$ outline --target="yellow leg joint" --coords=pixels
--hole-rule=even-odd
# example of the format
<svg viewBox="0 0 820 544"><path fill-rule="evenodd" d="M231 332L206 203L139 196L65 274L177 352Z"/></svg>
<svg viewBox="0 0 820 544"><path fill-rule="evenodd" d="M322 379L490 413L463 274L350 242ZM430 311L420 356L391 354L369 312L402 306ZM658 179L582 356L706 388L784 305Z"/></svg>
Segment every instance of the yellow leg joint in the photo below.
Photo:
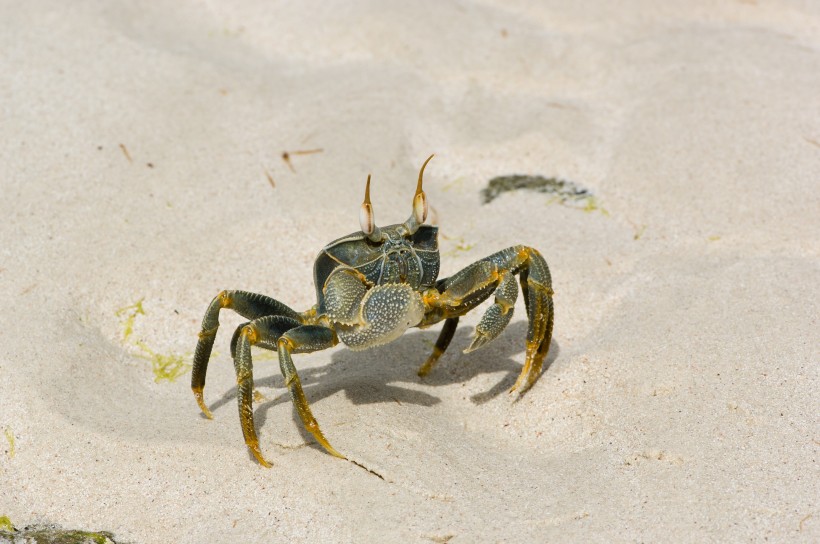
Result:
<svg viewBox="0 0 820 544"><path fill-rule="evenodd" d="M528 278L527 281L528 284L532 284L534 287L543 291L548 295L551 296L554 294L554 290L549 286L547 286L540 282L531 278Z"/></svg>
<svg viewBox="0 0 820 544"><path fill-rule="evenodd" d="M206 337L214 336L218 330L218 326L211 329L201 331L198 336L201 339L208 338Z"/></svg>
<svg viewBox="0 0 820 544"><path fill-rule="evenodd" d="M251 325L246 325L242 330L242 336L246 337L249 343L252 345L258 342L259 338L259 334L255 327Z"/></svg>
<svg viewBox="0 0 820 544"><path fill-rule="evenodd" d="M228 291L224 290L218 295L220 302L220 306L223 308L228 308L233 304L233 300Z"/></svg>
<svg viewBox="0 0 820 544"><path fill-rule="evenodd" d="M422 295L422 301L426 308L431 308L435 306L440 299L440 293L435 289L427 289Z"/></svg>

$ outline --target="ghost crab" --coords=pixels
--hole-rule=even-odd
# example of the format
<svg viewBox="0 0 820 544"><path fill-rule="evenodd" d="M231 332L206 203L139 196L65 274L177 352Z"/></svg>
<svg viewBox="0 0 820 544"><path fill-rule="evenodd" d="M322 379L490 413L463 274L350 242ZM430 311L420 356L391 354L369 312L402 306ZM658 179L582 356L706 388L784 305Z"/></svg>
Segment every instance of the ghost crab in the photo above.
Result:
<svg viewBox="0 0 820 544"><path fill-rule="evenodd" d="M519 277L529 321L524 368L510 391L526 391L537 379L550 346L553 323L553 307L550 271L539 251L519 244L490 255L447 278L437 279L440 262L436 226L424 225L429 207L422 187L423 173L431 154L420 169L410 217L403 223L377 228L369 194L370 180L368 176L360 217L361 230L330 243L319 254L313 266L317 305L301 313L268 296L242 291L223 291L212 300L203 320L193 361L192 389L199 406L208 419L213 417L203 398L206 371L218 326L219 310L229 308L249 320L234 331L230 346L237 378L239 414L245 442L259 463L270 468L260 449L252 417L253 384L251 346L277 351L281 372L303 425L330 454L344 458L324 437L306 399L291 354L312 352L333 347L340 341L357 351L392 342L411 327L425 327L445 321L432 353L418 371L419 377L428 374L452 340L460 317L494 294L495 300L481 318L467 352L478 349L497 337L510 321L518 292L515 276Z"/></svg>

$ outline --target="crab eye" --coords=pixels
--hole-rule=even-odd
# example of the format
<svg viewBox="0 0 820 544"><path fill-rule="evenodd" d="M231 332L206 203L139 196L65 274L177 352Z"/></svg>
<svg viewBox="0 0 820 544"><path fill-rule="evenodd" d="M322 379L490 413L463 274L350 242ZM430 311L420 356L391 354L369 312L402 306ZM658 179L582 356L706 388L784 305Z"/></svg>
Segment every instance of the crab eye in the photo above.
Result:
<svg viewBox="0 0 820 544"><path fill-rule="evenodd" d="M421 192L414 197L413 204L413 212L415 219L417 223L422 224L425 220L427 216L428 210L428 206L425 193Z"/></svg>
<svg viewBox="0 0 820 544"><path fill-rule="evenodd" d="M422 224L426 220L428 212L428 205L425 193L422 188L423 178L423 173L426 166L433 157L435 155L431 155L424 163L421 168L419 174L416 192L413 201L413 214L415 219L418 224Z"/></svg>
<svg viewBox="0 0 820 544"><path fill-rule="evenodd" d="M375 218L369 194L370 182L371 176L368 175L364 200L360 208L360 212L359 216L361 231L370 238L373 239L378 230L375 223Z"/></svg>

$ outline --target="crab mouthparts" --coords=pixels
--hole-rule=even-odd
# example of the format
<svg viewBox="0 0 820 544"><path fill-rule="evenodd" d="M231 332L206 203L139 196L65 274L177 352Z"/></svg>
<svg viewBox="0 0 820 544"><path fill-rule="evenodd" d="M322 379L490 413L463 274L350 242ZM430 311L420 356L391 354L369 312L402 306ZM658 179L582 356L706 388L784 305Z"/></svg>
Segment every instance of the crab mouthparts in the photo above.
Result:
<svg viewBox="0 0 820 544"><path fill-rule="evenodd" d="M407 261L400 256L396 261L398 272L399 278L401 282L406 282L408 270L407 269Z"/></svg>

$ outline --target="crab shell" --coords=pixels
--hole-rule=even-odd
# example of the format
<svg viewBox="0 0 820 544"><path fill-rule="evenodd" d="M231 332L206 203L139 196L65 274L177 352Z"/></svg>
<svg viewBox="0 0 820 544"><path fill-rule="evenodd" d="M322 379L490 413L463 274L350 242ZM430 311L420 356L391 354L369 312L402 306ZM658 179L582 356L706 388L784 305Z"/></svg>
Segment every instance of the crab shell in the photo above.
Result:
<svg viewBox="0 0 820 544"><path fill-rule="evenodd" d="M427 225L420 225L415 233L411 234L403 223L380 228L383 235L381 241L373 242L362 232L357 232L333 241L320 251L314 265L314 278L317 300L317 314L321 315L327 312L325 301L325 288L328 278L340 268L353 269L364 277L370 286L394 283L406 283L416 291L422 291L434 285L440 269L440 258L438 246L438 227Z"/></svg>

